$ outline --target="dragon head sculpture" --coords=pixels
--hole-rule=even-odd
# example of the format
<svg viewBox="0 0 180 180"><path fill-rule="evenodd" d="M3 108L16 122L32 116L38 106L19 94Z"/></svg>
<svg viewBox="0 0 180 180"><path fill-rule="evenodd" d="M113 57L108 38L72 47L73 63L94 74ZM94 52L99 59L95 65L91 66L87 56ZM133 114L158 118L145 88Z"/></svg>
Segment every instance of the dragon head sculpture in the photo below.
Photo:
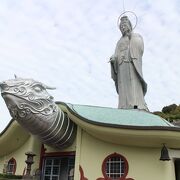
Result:
<svg viewBox="0 0 180 180"><path fill-rule="evenodd" d="M72 137L75 132L75 127L74 123L70 120L66 114L62 112L53 100L53 98L47 91L47 89L54 89L40 82L30 79L16 78L12 79L0 83L0 87L2 96L6 104L13 119L17 120L19 123L31 133L38 136L45 143L51 145L51 144L56 147L62 147L67 144L68 141L72 141Z"/></svg>
<svg viewBox="0 0 180 180"><path fill-rule="evenodd" d="M41 114L46 116L50 115L56 111L57 111L57 107L53 100L53 97L49 95L49 93L45 90L48 89L53 89L43 84L32 79L28 79L16 78L15 79L11 79L0 83L1 93L10 112L11 116L15 119L28 118L29 115L33 113L34 114Z"/></svg>

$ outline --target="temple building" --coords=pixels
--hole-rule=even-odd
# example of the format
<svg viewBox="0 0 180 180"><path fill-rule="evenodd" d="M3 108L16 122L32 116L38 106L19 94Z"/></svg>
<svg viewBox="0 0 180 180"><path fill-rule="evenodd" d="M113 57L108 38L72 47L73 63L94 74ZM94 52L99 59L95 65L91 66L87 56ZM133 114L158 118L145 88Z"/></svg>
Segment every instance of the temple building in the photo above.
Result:
<svg viewBox="0 0 180 180"><path fill-rule="evenodd" d="M123 110L111 108L80 105L75 105L57 102L58 105L70 118L77 126L75 138L71 145L63 149L53 148L44 144L35 136L29 133L13 119L1 134L0 139L0 173L20 175L25 175L27 168L25 161L28 157L24 154L32 151L35 155L33 161L31 169L31 175L37 179L40 178L44 180L64 180L68 179L83 180L145 180L159 179L168 180L178 180L180 176L180 128L173 125L160 117L147 112L136 109L132 110Z"/></svg>
<svg viewBox="0 0 180 180"><path fill-rule="evenodd" d="M15 175L21 175L16 177L25 179L56 180L180 180L180 127L172 124L158 116L153 114L149 111L144 98L147 90L147 84L144 79L142 71L142 58L144 50L144 44L142 35L132 32L136 25L132 26L129 18L122 13L123 16L120 16L118 25L122 35L116 46L115 53L110 57L111 73L112 79L114 80L119 102L118 108L101 107L82 105L77 105L60 102L54 102L53 97L46 91L54 88L32 79L25 79L17 77L0 83L1 94L12 117L11 122L0 135L0 174L4 177Z"/></svg>

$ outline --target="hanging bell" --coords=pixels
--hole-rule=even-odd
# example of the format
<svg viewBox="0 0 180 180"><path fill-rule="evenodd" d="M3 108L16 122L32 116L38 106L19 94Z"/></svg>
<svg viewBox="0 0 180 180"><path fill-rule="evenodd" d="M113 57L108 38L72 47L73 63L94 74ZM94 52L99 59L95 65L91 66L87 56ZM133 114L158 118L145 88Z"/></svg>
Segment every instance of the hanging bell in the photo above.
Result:
<svg viewBox="0 0 180 180"><path fill-rule="evenodd" d="M169 161L170 159L169 155L168 150L164 144L161 150L161 154L160 159L162 161Z"/></svg>

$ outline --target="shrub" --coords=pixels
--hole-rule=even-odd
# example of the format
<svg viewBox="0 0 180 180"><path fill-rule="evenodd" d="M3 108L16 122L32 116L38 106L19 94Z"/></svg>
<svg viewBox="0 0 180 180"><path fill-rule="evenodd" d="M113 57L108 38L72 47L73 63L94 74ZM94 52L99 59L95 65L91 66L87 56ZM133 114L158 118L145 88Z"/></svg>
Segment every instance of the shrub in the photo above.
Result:
<svg viewBox="0 0 180 180"><path fill-rule="evenodd" d="M17 175L5 174L0 174L0 178L1 180L5 179L3 180L10 179L22 179L22 176L21 175Z"/></svg>

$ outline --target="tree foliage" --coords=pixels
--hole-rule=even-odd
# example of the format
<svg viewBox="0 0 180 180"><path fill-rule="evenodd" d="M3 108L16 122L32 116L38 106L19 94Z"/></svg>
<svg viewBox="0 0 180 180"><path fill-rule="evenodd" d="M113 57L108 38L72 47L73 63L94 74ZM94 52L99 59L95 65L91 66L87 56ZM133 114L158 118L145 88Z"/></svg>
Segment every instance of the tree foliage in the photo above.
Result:
<svg viewBox="0 0 180 180"><path fill-rule="evenodd" d="M162 111L158 111L154 112L153 113L171 122L175 120L178 121L176 120L180 120L180 105L172 104L167 106L166 106L162 108Z"/></svg>

